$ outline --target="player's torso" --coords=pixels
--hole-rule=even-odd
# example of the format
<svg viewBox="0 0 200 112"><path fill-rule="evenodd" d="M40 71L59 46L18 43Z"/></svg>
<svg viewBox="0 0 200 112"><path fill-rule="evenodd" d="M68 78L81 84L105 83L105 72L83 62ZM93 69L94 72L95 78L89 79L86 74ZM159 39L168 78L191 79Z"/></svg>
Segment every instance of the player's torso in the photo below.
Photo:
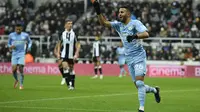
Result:
<svg viewBox="0 0 200 112"><path fill-rule="evenodd" d="M137 31L135 27L135 23L132 21L130 22L126 25L122 24L122 22L119 26L119 30L118 33L120 36L120 37L122 40L125 50L125 54L126 56L139 57L139 56L141 57L145 57L146 55L145 51L144 50L139 39L135 39L131 42L128 42L126 38L127 38L128 35L133 35L137 33Z"/></svg>
<svg viewBox="0 0 200 112"><path fill-rule="evenodd" d="M100 56L100 42L99 41L95 41L94 43L93 41L93 57L96 56Z"/></svg>
<svg viewBox="0 0 200 112"><path fill-rule="evenodd" d="M64 31L62 34L61 39L62 39L61 54L62 59L63 58L67 58L72 59L75 53L76 48L75 50L76 38L76 36L74 32L68 32Z"/></svg>
<svg viewBox="0 0 200 112"><path fill-rule="evenodd" d="M123 47L118 47L117 49L117 53L119 56L117 57L121 58L124 58L125 56L125 48Z"/></svg>
<svg viewBox="0 0 200 112"><path fill-rule="evenodd" d="M14 33L11 35L12 43L11 44L15 46L15 49L13 49L13 53L18 53L23 52L21 53L25 52L25 50L27 42L27 38L26 34L22 32L23 33L19 34Z"/></svg>

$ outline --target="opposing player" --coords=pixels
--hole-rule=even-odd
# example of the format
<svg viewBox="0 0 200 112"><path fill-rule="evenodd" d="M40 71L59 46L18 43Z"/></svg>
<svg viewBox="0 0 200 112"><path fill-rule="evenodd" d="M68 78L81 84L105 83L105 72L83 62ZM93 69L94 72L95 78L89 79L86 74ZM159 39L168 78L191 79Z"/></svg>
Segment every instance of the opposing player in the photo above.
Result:
<svg viewBox="0 0 200 112"><path fill-rule="evenodd" d="M24 77L23 70L25 63L25 58L26 50L30 51L31 50L32 42L29 36L30 35L24 32L22 32L22 28L23 29L21 24L17 24L15 27L15 32L10 33L9 35L8 42L8 46L10 50L11 51L12 51L11 63L12 67L12 72L15 80L14 84L14 88L16 88L18 86L18 82L20 82L20 86L19 89L24 89L23 83L24 81ZM19 71L20 77L18 81L18 76L17 69Z"/></svg>
<svg viewBox="0 0 200 112"><path fill-rule="evenodd" d="M123 6L119 8L119 12L118 15L119 21L111 22L107 21L103 16L101 13L99 2L95 0L91 0L93 4L95 10L98 16L98 20L100 21L101 25L103 25L107 27L111 27L115 29L118 33L123 43L125 50L125 56L129 71L132 77L132 79L136 86L138 90L138 98L140 106L138 110L140 112L144 112L144 108L145 100L146 93L154 93L157 104L161 101L160 94L160 89L157 87L151 87L147 85L144 84L144 77L146 73L146 53L141 44L139 40L140 39L148 38L149 36L147 29L139 20L132 20L131 17L131 13L128 7L127 6Z"/></svg>
<svg viewBox="0 0 200 112"><path fill-rule="evenodd" d="M126 76L126 72L124 68L125 62L125 47L124 49L123 44L121 41L119 47L117 47L116 51L118 59L118 63L120 68L120 72L119 76L121 79L122 76Z"/></svg>
<svg viewBox="0 0 200 112"><path fill-rule="evenodd" d="M63 73L62 60L61 58L57 58L58 67L60 71L60 72L62 75L61 85L64 85L65 83L65 79ZM56 55L61 51L58 51L58 48L59 42L58 42L55 47L54 50L54 54L57 56L55 57L59 57Z"/></svg>
<svg viewBox="0 0 200 112"><path fill-rule="evenodd" d="M57 53L57 58L61 58L62 60L63 74L67 85L69 90L74 90L75 86L75 77L74 66L74 62L79 56L80 44L77 39L78 39L77 35L75 33L72 28L73 24L73 21L71 20L66 20L65 25L65 31L62 33L61 40L58 45L58 51L61 51Z"/></svg>
<svg viewBox="0 0 200 112"><path fill-rule="evenodd" d="M103 79L102 68L100 61L100 40L101 36L100 38L100 32L97 33L99 34L95 37L95 41L93 43L93 50L92 54L93 52L93 56L94 70L95 76L92 77L92 79L94 79L98 78L98 70L100 75L99 76L100 79Z"/></svg>

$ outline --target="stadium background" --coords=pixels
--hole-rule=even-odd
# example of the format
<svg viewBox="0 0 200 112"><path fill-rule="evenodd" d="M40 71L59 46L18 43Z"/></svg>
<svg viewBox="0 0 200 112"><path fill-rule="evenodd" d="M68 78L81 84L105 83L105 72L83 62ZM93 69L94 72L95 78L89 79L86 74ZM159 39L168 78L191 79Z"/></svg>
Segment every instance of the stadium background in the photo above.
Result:
<svg viewBox="0 0 200 112"><path fill-rule="evenodd" d="M0 0L0 112L91 112L137 112L138 105L137 96L137 92L132 83L130 76L118 78L119 72L119 68L117 64L116 54L115 50L118 45L120 40L117 34L114 30L101 27L98 22L94 11L89 0ZM189 112L187 111L199 112L200 92L199 86L200 68L200 0L175 0L179 2L171 0L100 0L103 12L107 19L112 20L117 19L117 8L126 3L132 7L133 17L142 21L148 28L151 37L142 41L144 47L147 52L147 67L148 71L145 79L145 83L155 86L160 85L162 100L160 104L155 103L153 95L147 95L145 110L147 112ZM53 53L54 47L59 38L59 36L63 29L64 20L68 18L74 20L74 30L78 33L81 44L82 44L79 61L75 66L75 70L77 74L76 81L76 87L75 91L68 91L66 86L60 86L61 77L56 63L56 59ZM24 25L24 30L30 34L33 44L31 54L34 58L34 63L27 63L24 69L25 73L24 90L13 89L13 79L11 75L11 71L10 60L11 54L8 50L7 44L8 34L14 30L14 24L20 22ZM101 58L103 66L103 72L105 76L103 80L97 79L92 81L91 77L93 74L93 66L91 62L92 54L91 52L92 44L98 31L102 31L101 48L102 53Z"/></svg>
<svg viewBox="0 0 200 112"><path fill-rule="evenodd" d="M1 62L10 62L11 53L8 51L7 42L8 34L14 30L15 23L19 22L23 24L24 30L30 34L33 41L31 53L36 63L55 63L56 59L53 53L54 46L59 39L60 34L64 30L63 26L65 18L74 20L74 29L79 36L79 39L82 45L81 47L79 63L91 63L92 55L92 43L98 31L102 32L101 47L101 59L103 64L116 64L117 62L116 52L115 51L119 43L120 39L115 31L112 29L103 28L98 22L94 11L89 0L41 0L43 1L35 0L2 0L0 7L1 11L0 26L0 58ZM114 21L113 20L117 19L117 7L121 5L128 4L132 9L133 17L142 21L148 29L150 33L150 39L141 40L147 53L148 64L164 64L166 63L174 65L199 65L200 55L199 51L200 47L200 5L198 0L183 0L179 1L167 0L152 1L148 0L131 0L121 1L115 0L111 1L105 0L101 0L101 6L107 6L107 8L102 8L102 11L108 20ZM4 72L5 67L1 67ZM87 73L91 74L92 72Z"/></svg>

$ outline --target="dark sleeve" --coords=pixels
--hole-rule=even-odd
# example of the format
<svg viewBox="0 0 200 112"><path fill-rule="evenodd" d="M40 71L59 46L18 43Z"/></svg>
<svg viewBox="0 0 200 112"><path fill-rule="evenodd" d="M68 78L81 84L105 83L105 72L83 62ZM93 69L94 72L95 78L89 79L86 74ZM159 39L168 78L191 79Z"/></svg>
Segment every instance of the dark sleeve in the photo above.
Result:
<svg viewBox="0 0 200 112"><path fill-rule="evenodd" d="M59 41L62 43L63 42L62 33L59 35Z"/></svg>
<svg viewBox="0 0 200 112"><path fill-rule="evenodd" d="M63 32L61 33L59 33L59 41L61 41L62 40L62 36Z"/></svg>
<svg viewBox="0 0 200 112"><path fill-rule="evenodd" d="M76 31L75 34L76 41L79 41L78 37L78 33Z"/></svg>

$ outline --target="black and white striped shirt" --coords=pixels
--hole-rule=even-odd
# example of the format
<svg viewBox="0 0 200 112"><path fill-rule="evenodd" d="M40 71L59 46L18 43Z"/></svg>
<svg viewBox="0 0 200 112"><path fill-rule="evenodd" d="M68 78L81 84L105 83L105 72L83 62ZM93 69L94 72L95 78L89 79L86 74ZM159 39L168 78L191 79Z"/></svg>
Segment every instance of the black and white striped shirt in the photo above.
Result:
<svg viewBox="0 0 200 112"><path fill-rule="evenodd" d="M100 55L100 41L97 41L93 42L93 57L101 56Z"/></svg>
<svg viewBox="0 0 200 112"><path fill-rule="evenodd" d="M65 31L62 33L61 40L61 58L73 59L74 56L76 51L76 43L78 40L76 35L74 31L72 30L70 31Z"/></svg>

